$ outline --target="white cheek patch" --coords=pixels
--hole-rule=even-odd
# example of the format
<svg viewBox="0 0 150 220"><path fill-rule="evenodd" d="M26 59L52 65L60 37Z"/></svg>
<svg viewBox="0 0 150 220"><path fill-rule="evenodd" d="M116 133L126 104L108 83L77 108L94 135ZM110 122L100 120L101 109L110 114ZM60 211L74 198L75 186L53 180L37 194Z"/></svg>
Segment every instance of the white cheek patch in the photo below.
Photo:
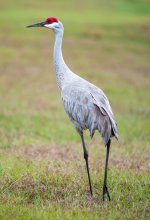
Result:
<svg viewBox="0 0 150 220"><path fill-rule="evenodd" d="M53 29L55 27L55 23L57 22L55 22L51 24L45 24L44 26L48 28Z"/></svg>

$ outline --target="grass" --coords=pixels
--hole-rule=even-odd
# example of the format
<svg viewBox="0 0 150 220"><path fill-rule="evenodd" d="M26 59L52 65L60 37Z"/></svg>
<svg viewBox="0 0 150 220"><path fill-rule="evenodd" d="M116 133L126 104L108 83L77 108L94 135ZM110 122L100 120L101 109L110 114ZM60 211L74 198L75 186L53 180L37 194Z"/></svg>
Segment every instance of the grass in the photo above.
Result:
<svg viewBox="0 0 150 220"><path fill-rule="evenodd" d="M0 61L0 176L0 219L92 219L149 219L149 199L150 195L149 184L149 157L150 153L149 146L150 139L149 135L150 127L149 90L150 86L149 63L149 38L150 30L148 1L134 1L116 0L112 2L98 1L73 1L64 0L60 2L40 1L15 1L9 3L4 1L1 5L0 22L1 27L0 38L0 51L2 55ZM90 157L89 159L94 197L90 197L86 171L82 151L80 139L65 113L60 100L60 95L56 83L52 65L54 35L45 29L38 29L26 30L25 25L40 21L51 15L59 17L65 26L65 35L63 43L63 53L67 64L81 76L94 83L103 89L109 98L117 119L119 131L119 142L113 141L110 155L108 179L112 202L102 202L102 188L104 171L105 149L99 134L95 135L94 139L90 140L89 133L85 132L86 141L88 146Z"/></svg>

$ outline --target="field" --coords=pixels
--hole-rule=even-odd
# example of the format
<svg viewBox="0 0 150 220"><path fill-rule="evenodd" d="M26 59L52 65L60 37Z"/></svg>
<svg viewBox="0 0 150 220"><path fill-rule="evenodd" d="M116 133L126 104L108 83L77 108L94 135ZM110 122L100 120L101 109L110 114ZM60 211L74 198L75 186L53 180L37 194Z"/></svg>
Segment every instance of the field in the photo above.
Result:
<svg viewBox="0 0 150 220"><path fill-rule="evenodd" d="M21 1L15 0L10 2L4 1L0 3L0 24L1 28L0 37L0 161L0 219L5 220L13 219L18 220L46 220L55 219L74 220L123 219L150 219L150 174L150 87L150 21L148 1L144 0L131 1L123 0L106 1L92 0L75 1L71 0L55 1ZM106 151L100 135L96 133L92 141L89 136L89 131L85 132L86 141L90 155L89 160L94 196L90 196L87 176L80 138L65 113L60 98L60 93L57 87L53 67L53 54L54 34L48 29L26 29L27 25L42 21L49 16L56 16L62 21L65 27L65 33L63 43L63 53L66 63L72 70L91 82L102 88L110 100L118 124L119 136L119 142L113 139L110 154L108 177L108 183L111 197L111 201L102 202L102 191L105 157Z"/></svg>

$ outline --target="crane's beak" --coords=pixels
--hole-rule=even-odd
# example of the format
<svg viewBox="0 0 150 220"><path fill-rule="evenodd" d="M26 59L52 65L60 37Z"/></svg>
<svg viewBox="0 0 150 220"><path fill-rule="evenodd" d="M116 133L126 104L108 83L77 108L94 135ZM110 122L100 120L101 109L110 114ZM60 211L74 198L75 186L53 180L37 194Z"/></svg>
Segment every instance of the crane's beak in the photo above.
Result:
<svg viewBox="0 0 150 220"><path fill-rule="evenodd" d="M34 27L45 27L43 26L47 23L43 22L39 22L41 23L38 23L26 26L27 28Z"/></svg>

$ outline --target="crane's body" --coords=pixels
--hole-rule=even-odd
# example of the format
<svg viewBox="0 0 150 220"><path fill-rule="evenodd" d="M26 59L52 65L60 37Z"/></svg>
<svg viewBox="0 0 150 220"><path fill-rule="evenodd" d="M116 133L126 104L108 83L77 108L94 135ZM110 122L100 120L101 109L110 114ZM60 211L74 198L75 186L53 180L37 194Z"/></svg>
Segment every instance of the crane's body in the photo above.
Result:
<svg viewBox="0 0 150 220"><path fill-rule="evenodd" d="M111 107L107 98L103 91L99 88L80 77L71 71L65 63L62 54L62 42L64 30L62 23L55 18L52 17L43 22L33 25L27 27L38 27L42 26L53 30L55 34L54 57L54 66L56 75L57 83L59 87L61 92L61 96L64 108L74 126L81 137L86 164L91 194L93 194L92 189L89 170L88 159L88 153L84 141L83 130L89 129L91 138L93 137L95 130L97 130L101 133L104 143L107 147L106 163L105 168L105 173L103 191L103 200L106 193L110 201L109 193L107 187L107 170L109 151L111 141L110 138L114 135L118 140L118 134L117 127Z"/></svg>
<svg viewBox="0 0 150 220"><path fill-rule="evenodd" d="M90 133L90 136L93 137L95 130L98 130L101 134L105 144L106 146L111 136L116 136L117 138L117 133L116 126L111 108L109 104L108 100L103 92L95 86L82 79L77 77L76 80L74 77L74 80L64 87L61 92L61 95L65 110L75 127L79 134L81 134L83 130L88 129L89 129Z"/></svg>

